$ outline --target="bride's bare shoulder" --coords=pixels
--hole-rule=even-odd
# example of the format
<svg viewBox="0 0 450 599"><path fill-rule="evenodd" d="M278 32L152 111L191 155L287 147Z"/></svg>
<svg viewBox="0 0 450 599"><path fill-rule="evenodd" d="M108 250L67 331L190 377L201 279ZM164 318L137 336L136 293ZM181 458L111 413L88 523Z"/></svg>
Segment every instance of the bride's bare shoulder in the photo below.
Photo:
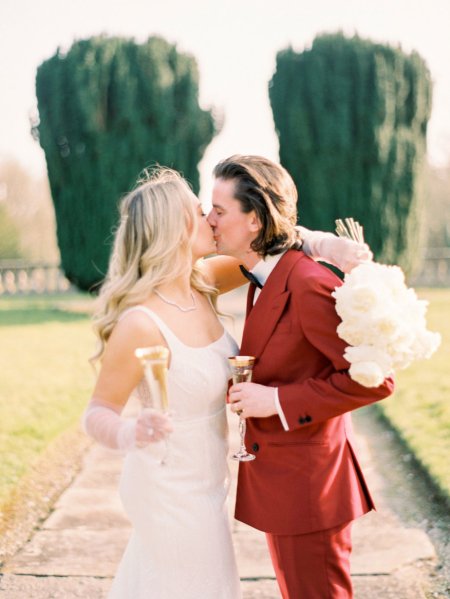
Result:
<svg viewBox="0 0 450 599"><path fill-rule="evenodd" d="M145 306L140 306L125 310L120 316L113 330L110 338L110 342L131 344L145 342L148 344L159 342L161 338L161 334L157 325L151 314Z"/></svg>

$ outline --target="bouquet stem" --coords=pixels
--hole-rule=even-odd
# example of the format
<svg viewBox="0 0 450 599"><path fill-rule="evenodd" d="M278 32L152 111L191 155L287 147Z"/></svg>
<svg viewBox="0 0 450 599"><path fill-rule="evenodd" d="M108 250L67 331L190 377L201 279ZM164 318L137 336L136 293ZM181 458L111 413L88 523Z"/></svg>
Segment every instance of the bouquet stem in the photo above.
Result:
<svg viewBox="0 0 450 599"><path fill-rule="evenodd" d="M364 236L363 227L356 221L352 218L346 218L343 220L338 218L335 222L336 226L336 232L339 237L344 237L360 243L364 243Z"/></svg>

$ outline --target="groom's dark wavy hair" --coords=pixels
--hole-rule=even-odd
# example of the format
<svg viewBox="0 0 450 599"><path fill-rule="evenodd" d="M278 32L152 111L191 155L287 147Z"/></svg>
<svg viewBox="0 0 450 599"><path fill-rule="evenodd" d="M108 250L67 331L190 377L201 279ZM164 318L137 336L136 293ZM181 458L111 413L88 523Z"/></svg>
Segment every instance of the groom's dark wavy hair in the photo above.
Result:
<svg viewBox="0 0 450 599"><path fill-rule="evenodd" d="M235 182L234 198L240 202L242 212L248 213L254 210L262 226L258 234L251 244L252 250L262 256L277 254L289 249L300 249L302 244L299 233L295 228L297 220L297 202L298 194L294 183L288 172L280 165L260 156L252 155L234 155L216 164L213 173L216 179L231 180Z"/></svg>

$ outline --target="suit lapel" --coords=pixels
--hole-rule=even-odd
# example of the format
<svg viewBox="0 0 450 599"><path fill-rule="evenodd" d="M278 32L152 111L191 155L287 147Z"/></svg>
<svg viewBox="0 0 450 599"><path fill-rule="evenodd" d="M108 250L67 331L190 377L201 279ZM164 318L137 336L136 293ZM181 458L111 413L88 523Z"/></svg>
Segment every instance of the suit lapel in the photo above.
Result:
<svg viewBox="0 0 450 599"><path fill-rule="evenodd" d="M250 286L247 299L247 314L241 347L241 355L252 355L257 357L261 355L275 328L284 310L291 293L287 288L287 280L290 272L298 260L304 254L290 249L280 260L268 278L254 306L252 307L255 285Z"/></svg>
<svg viewBox="0 0 450 599"><path fill-rule="evenodd" d="M253 302L256 289L256 285L252 283L251 283L248 290L247 298L246 315L246 319L248 318L251 311L253 307Z"/></svg>

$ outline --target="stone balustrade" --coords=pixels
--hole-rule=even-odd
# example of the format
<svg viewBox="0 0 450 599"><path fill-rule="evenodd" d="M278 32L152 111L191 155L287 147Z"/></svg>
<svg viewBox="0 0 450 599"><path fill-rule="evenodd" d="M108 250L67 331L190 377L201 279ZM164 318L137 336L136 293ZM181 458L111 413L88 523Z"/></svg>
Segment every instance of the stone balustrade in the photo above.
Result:
<svg viewBox="0 0 450 599"><path fill-rule="evenodd" d="M0 260L0 295L33 294L56 293L65 293L71 289L71 285L57 264L39 263L33 263L23 260Z"/></svg>
<svg viewBox="0 0 450 599"><path fill-rule="evenodd" d="M435 248L429 248L425 249L420 270L412 279L410 282L412 286L433 287L445 287L450 286L450 247L437 247Z"/></svg>

